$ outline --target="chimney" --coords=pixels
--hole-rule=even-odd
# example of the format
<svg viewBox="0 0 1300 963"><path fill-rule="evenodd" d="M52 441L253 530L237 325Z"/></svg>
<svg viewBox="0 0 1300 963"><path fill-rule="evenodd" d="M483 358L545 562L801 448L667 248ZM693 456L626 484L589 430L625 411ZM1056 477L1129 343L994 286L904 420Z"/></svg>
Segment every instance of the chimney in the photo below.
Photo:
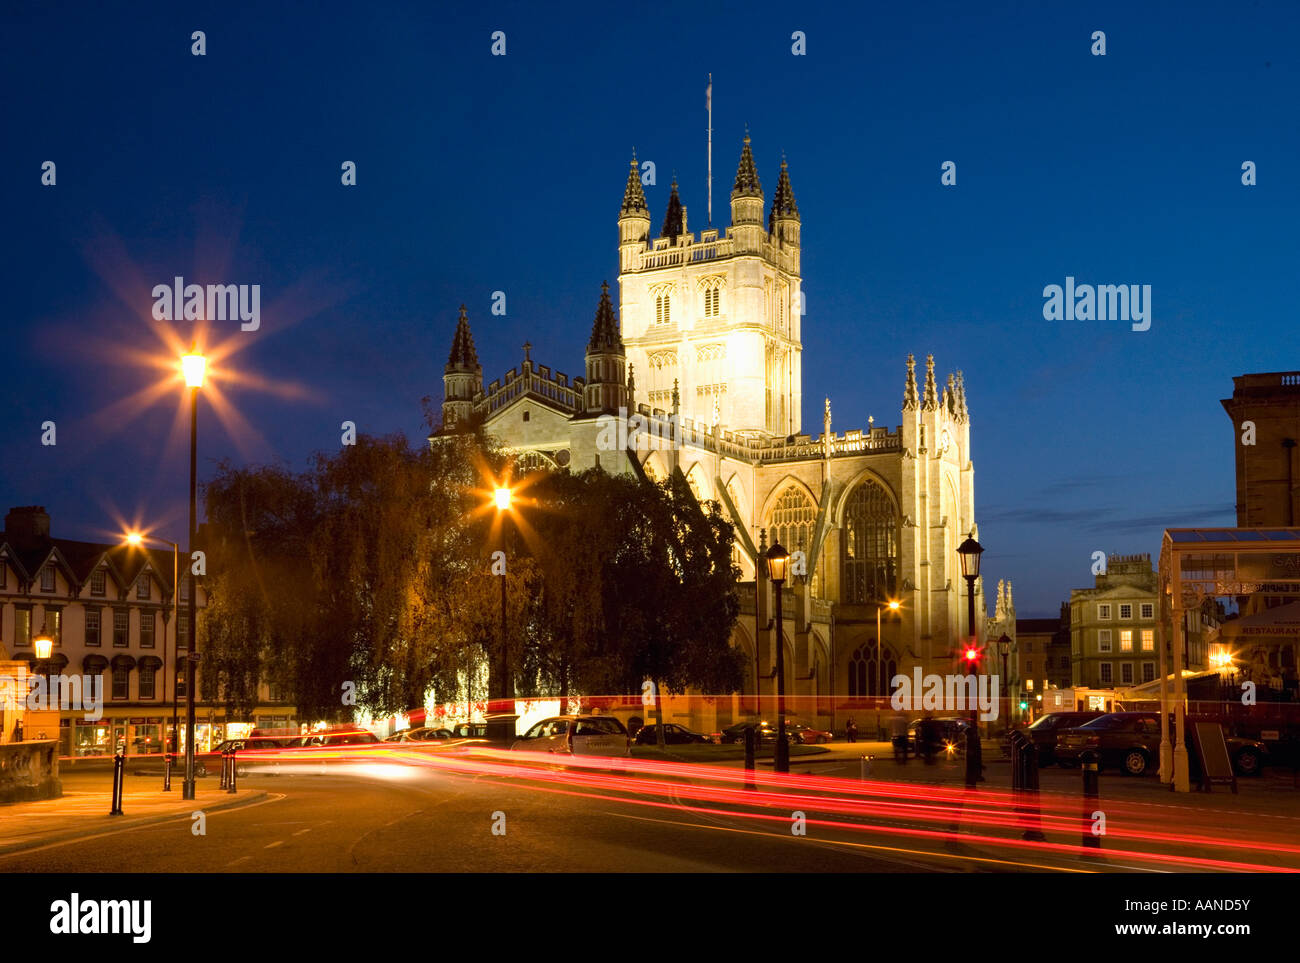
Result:
<svg viewBox="0 0 1300 963"><path fill-rule="evenodd" d="M7 540L19 548L29 548L38 546L49 539L50 525L50 517L43 506L20 506L11 508L5 517L4 527Z"/></svg>

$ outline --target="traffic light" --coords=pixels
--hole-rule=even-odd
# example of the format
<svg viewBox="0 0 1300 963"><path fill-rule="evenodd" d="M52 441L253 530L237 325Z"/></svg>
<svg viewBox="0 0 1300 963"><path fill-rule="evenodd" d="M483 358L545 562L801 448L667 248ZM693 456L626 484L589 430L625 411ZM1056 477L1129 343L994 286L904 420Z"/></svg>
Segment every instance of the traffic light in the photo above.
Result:
<svg viewBox="0 0 1300 963"><path fill-rule="evenodd" d="M970 675L976 672L981 655L980 649L975 644L967 644L962 651L961 657L965 671Z"/></svg>
<svg viewBox="0 0 1300 963"><path fill-rule="evenodd" d="M1029 706L1028 702L1022 699L1019 703L1019 710L1023 711L1027 710Z"/></svg>

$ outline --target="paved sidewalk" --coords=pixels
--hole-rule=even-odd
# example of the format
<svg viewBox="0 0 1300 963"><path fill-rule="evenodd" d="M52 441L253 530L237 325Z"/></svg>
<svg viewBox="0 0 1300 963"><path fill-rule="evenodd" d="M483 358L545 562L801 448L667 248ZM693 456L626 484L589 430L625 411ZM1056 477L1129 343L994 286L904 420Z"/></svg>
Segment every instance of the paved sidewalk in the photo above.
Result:
<svg viewBox="0 0 1300 963"><path fill-rule="evenodd" d="M260 789L240 789L235 795L218 788L219 780L208 777L196 780L196 799L182 800L182 779L173 779L171 792L162 792L162 776L133 776L129 772L125 778L122 805L123 815L111 816L112 792L112 770L86 771L62 771L63 796L57 799L12 804L0 806L0 854L7 853L189 816L196 811L207 813L258 802L269 795Z"/></svg>

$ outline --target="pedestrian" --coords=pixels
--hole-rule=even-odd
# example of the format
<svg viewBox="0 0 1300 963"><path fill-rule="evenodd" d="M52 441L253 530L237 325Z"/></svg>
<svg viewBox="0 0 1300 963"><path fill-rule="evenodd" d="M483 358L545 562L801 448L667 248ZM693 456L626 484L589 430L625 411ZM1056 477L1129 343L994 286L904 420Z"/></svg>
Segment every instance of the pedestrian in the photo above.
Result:
<svg viewBox="0 0 1300 963"><path fill-rule="evenodd" d="M907 735L907 716L900 710L895 710L890 720L891 741L893 746L895 761L906 765L908 756Z"/></svg>
<svg viewBox="0 0 1300 963"><path fill-rule="evenodd" d="M849 718L846 723L846 738L849 743L856 743L857 726L853 718Z"/></svg>

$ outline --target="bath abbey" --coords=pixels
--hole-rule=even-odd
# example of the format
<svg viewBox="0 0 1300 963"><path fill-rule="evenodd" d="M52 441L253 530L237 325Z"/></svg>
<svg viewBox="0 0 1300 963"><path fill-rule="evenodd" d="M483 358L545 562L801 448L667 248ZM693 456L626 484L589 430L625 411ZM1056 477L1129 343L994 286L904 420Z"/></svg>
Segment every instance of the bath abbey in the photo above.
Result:
<svg viewBox="0 0 1300 963"><path fill-rule="evenodd" d="M517 455L524 468L623 471L658 479L680 470L700 500L717 500L736 527L741 613L733 643L746 654L747 676L742 692L717 700L706 719L693 707L694 724L723 726L754 708L753 696L773 694L776 644L783 645L789 714L808 724L838 727L856 711L865 723L896 673L954 672L969 634L966 586L956 548L976 530L970 413L961 371L940 373L932 355L880 376L899 379L901 425L835 429L830 398L821 406L820 434L814 437L802 424L803 386L801 331L806 319L801 291L801 219L787 163L782 159L769 207L746 135L730 196L730 228L691 232L675 181L656 235L634 155L617 219L619 271L616 290L602 284L581 377L571 377L532 359L526 344L522 364L485 386L463 306L445 369L442 434L482 418L488 434ZM978 642L1016 631L1010 585L999 583L992 617L987 617L982 580L975 585ZM783 589L781 626L775 624L775 600L759 556L777 541L804 563Z"/></svg>

